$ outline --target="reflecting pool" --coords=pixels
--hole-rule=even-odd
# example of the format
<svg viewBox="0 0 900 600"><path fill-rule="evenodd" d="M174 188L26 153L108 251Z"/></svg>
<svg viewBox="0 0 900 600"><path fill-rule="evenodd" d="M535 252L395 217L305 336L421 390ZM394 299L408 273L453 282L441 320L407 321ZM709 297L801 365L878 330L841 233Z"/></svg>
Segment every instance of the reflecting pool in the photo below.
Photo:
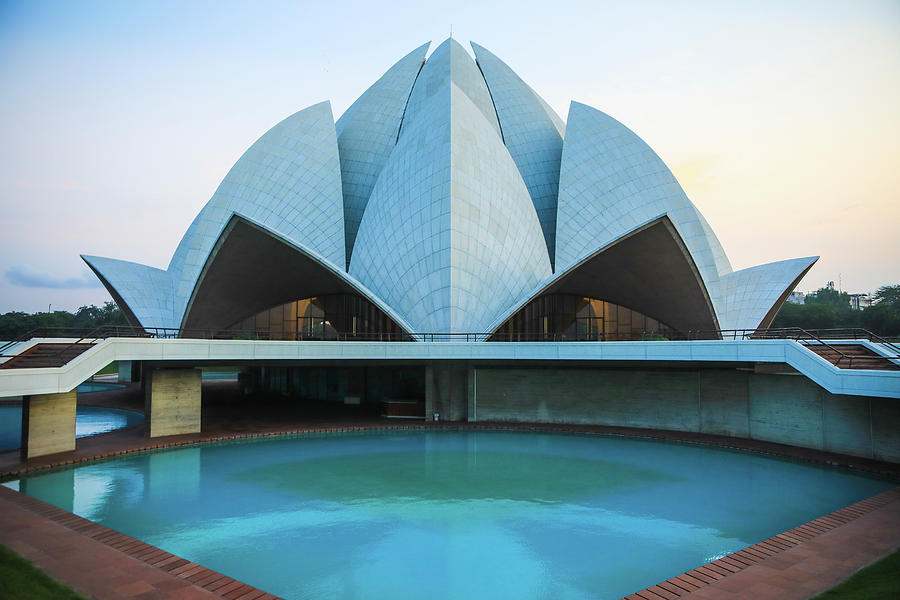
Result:
<svg viewBox="0 0 900 600"><path fill-rule="evenodd" d="M81 406L76 408L76 438L86 437L134 425L141 422L144 418L143 414L133 411L113 408ZM21 445L22 406L19 404L0 405L0 451L19 448Z"/></svg>
<svg viewBox="0 0 900 600"><path fill-rule="evenodd" d="M569 599L621 597L891 487L891 483L833 469L698 446L599 436L498 432L447 432L437 431L316 436L212 445L142 454L29 477L8 485L271 593L290 599L323 598Z"/></svg>

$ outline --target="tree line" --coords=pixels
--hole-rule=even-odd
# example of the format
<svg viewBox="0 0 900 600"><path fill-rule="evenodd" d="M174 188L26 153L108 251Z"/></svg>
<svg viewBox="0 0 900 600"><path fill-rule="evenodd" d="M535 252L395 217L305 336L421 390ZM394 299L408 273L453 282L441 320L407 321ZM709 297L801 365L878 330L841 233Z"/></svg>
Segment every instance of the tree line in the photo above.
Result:
<svg viewBox="0 0 900 600"><path fill-rule="evenodd" d="M880 287L872 296L872 305L861 310L851 308L849 294L826 287L807 295L804 304L785 303L775 318L771 327L775 328L790 327L800 327L804 329L863 328L882 336L891 337L900 336L900 284Z"/></svg>
<svg viewBox="0 0 900 600"><path fill-rule="evenodd" d="M0 315L0 340L11 341L35 329L42 328L56 329L69 328L92 330L102 326L128 326L127 320L117 305L111 301L107 301L101 308L94 305L81 307L74 313L61 310L50 312L40 312L31 314L22 312L10 312Z"/></svg>

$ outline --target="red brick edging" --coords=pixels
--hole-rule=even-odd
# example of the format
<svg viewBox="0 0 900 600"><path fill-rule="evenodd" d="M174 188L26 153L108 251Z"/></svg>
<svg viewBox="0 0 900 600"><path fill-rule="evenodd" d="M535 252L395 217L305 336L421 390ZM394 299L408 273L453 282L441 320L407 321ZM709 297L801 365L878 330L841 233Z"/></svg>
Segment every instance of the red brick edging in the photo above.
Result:
<svg viewBox="0 0 900 600"><path fill-rule="evenodd" d="M622 600L670 600L684 596L852 521L900 498L900 485L776 535L760 542L627 596ZM132 557L229 600L280 600L275 596L109 528L21 493L0 486L0 494L23 508ZM375 431L440 429L461 430L520 430L550 432L593 433L612 435L629 435L623 433L599 431L594 427L588 428L527 424L405 423L394 425L362 425L335 427L317 427L286 430L230 434L150 443L142 447L116 450L92 456L76 457L0 474L1 479L11 479L26 473L103 459L135 452L236 440L246 440L270 437L287 437L308 434ZM691 443L697 440L665 436L660 438ZM740 448L740 446L712 442L711 446ZM778 456L791 456L776 449L768 453Z"/></svg>
<svg viewBox="0 0 900 600"><path fill-rule="evenodd" d="M900 486L885 491L779 534L655 585L627 596L622 600L669 600L683 596L740 571L843 525L891 502L900 499Z"/></svg>
<svg viewBox="0 0 900 600"><path fill-rule="evenodd" d="M125 554L229 600L281 600L280 598L217 572L211 570L151 545L37 499L1 486L0 495L20 507Z"/></svg>

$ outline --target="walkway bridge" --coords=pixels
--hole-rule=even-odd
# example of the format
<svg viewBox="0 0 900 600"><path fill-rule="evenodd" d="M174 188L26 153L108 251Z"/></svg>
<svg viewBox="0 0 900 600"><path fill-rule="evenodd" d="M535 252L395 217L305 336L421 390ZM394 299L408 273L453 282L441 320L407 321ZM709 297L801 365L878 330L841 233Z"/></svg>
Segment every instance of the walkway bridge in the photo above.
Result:
<svg viewBox="0 0 900 600"><path fill-rule="evenodd" d="M186 338L183 332L114 330L78 337L37 337L0 347L0 398L23 396L23 453L29 457L74 449L75 387L113 361L140 361L144 366L149 436L154 437L200 431L201 384L199 366L277 367L421 365L425 370L425 416L437 413L452 420L514 420L617 423L650 428L708 431L740 437L756 437L800 445L829 445L791 438L813 418L823 438L837 426L845 437L881 426L893 429L885 451L877 448L871 432L864 455L900 460L900 404L889 400L900 399L900 350L890 342L857 331L829 333L783 330L716 332L716 339L621 341L485 341L485 334L413 334L414 341L403 342L353 339L301 340ZM589 400L590 405L553 407L560 397ZM762 425L785 431L759 435ZM842 451L859 454L854 442ZM838 415L828 421L828 410Z"/></svg>

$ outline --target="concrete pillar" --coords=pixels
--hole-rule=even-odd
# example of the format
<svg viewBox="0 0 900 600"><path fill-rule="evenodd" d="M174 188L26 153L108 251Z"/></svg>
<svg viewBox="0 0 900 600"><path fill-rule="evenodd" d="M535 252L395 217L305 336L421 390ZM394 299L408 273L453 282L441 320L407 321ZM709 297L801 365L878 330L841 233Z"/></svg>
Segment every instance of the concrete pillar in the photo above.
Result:
<svg viewBox="0 0 900 600"><path fill-rule="evenodd" d="M446 362L436 362L426 366L426 419L431 421L436 413L440 415L440 420L451 421L464 421L468 419L468 408L470 401L471 388L470 381L470 368L466 363Z"/></svg>
<svg viewBox="0 0 900 600"><path fill-rule="evenodd" d="M22 437L21 453L24 458L30 458L68 451L75 450L76 390L63 393L25 396L23 400Z"/></svg>
<svg viewBox="0 0 900 600"><path fill-rule="evenodd" d="M132 382L132 361L128 360L120 360L118 363L118 379L117 379L119 383L128 383Z"/></svg>
<svg viewBox="0 0 900 600"><path fill-rule="evenodd" d="M149 437L156 437L189 433L199 433L201 429L201 371L197 369L155 369L144 374L146 383L145 392L145 408Z"/></svg>

